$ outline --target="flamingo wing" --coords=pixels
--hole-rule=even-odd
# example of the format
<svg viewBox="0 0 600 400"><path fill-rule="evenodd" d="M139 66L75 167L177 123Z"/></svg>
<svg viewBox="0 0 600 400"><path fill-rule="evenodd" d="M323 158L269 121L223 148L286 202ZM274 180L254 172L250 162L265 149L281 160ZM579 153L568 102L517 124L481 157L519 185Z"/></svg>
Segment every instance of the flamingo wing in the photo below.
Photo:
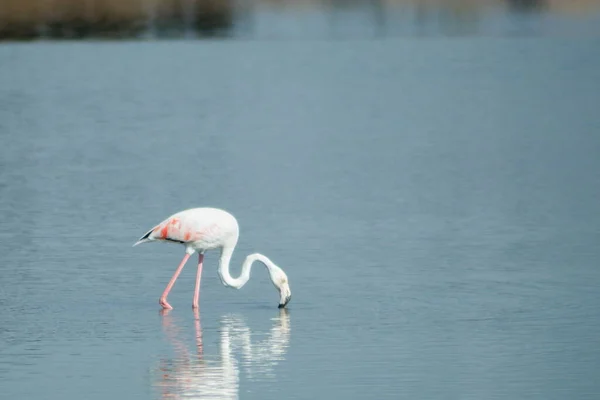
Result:
<svg viewBox="0 0 600 400"><path fill-rule="evenodd" d="M141 237L135 245L146 242L159 240L175 242L184 244L201 241L209 243L218 239L221 230L218 218L215 218L215 212L209 209L189 209L175 214L169 217L154 227Z"/></svg>

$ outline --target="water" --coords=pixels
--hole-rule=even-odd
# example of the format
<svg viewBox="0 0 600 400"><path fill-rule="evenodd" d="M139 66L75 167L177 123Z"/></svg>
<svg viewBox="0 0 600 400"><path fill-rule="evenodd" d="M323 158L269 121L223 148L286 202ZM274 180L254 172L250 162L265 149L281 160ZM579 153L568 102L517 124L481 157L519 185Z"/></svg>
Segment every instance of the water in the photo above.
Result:
<svg viewBox="0 0 600 400"><path fill-rule="evenodd" d="M7 44L0 47L0 277L0 399L214 398L479 399L597 399L600 389L596 372L600 366L599 314L600 132L600 61L597 38L518 38L465 37L424 39L251 41L209 41ZM277 294L260 265L255 265L250 282L240 292L223 287L218 280L215 253L206 255L198 316L191 311L196 260L190 260L168 298L175 310L161 315L157 300L184 253L178 245L130 246L151 226L180 209L205 205L222 207L237 215L242 235L233 259L233 276L247 253L257 251L268 255L289 274L293 296L288 310L277 310Z"/></svg>

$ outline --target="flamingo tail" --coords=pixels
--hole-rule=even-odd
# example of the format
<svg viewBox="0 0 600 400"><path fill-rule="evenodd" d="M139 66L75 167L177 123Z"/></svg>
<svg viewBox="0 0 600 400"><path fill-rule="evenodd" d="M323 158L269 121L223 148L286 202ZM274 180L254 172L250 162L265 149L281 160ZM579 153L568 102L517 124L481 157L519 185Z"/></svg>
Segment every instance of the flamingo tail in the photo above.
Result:
<svg viewBox="0 0 600 400"><path fill-rule="evenodd" d="M140 244L152 241L153 241L156 239L150 238L150 236L153 231L154 230L149 230L146 234L139 239L132 247L134 247Z"/></svg>

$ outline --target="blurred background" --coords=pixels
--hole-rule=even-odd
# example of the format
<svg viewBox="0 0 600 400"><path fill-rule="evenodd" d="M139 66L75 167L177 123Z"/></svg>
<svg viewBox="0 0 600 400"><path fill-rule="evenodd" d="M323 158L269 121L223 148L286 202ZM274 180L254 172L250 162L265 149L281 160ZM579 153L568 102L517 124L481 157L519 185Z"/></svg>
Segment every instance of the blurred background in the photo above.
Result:
<svg viewBox="0 0 600 400"><path fill-rule="evenodd" d="M127 39L229 37L248 38L333 37L353 35L387 37L391 36L432 35L525 35L594 32L600 24L599 10L600 0L314 0L0 0L0 40L63 39Z"/></svg>

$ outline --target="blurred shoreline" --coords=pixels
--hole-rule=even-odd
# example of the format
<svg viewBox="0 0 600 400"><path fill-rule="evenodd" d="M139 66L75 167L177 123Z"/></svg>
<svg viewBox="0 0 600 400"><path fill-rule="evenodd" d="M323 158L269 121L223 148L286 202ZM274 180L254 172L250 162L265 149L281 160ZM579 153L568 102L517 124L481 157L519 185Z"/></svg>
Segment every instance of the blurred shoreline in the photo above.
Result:
<svg viewBox="0 0 600 400"><path fill-rule="evenodd" d="M600 10L600 0L400 0L0 0L0 41L12 41L46 39L75 39L98 38L114 39L186 37L228 37L237 25L251 29L253 18L258 12L285 13L299 13L303 11L316 11L326 14L338 11L358 10L374 16L374 24L381 24L389 12L405 12L414 14L417 19L421 16L443 12L455 14L458 24L462 23L461 18L471 18L492 9L507 13L544 13L584 15Z"/></svg>

